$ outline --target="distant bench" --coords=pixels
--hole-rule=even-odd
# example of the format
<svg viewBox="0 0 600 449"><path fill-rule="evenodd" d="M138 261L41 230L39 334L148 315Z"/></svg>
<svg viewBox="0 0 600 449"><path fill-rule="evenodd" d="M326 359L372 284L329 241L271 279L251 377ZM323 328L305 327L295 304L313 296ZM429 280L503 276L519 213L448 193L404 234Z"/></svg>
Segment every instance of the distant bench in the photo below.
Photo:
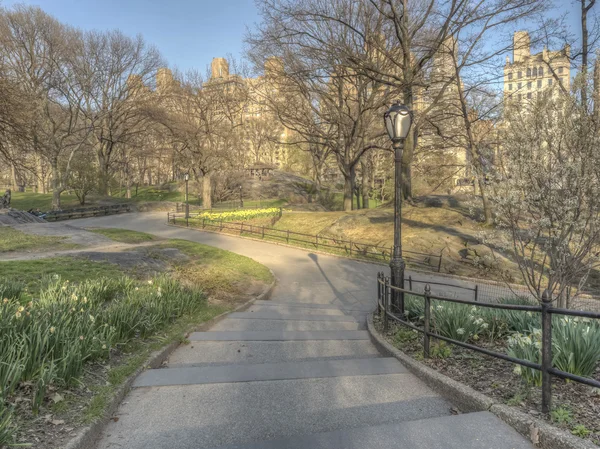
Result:
<svg viewBox="0 0 600 449"><path fill-rule="evenodd" d="M72 219L86 218L110 215L131 212L131 204L114 204L116 205L90 207L48 212L44 218L47 221L58 221Z"/></svg>

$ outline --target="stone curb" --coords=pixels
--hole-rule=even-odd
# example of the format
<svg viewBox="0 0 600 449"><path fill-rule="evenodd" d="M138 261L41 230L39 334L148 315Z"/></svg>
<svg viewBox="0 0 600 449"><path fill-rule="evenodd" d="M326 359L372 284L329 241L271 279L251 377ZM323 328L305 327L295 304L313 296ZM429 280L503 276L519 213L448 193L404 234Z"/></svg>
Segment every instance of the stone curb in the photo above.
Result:
<svg viewBox="0 0 600 449"><path fill-rule="evenodd" d="M180 346L180 343L176 341L151 354L145 363L141 366L131 375L126 380L123 384L118 387L106 408L103 418L92 424L81 429L76 437L72 438L68 443L59 449L89 449L95 447L104 429L109 422L111 418L116 412L122 401L129 392L136 377L148 368L153 369L159 368L172 352ZM205 331L225 318L229 313L247 310L256 300L265 300L269 298L276 284L277 280L272 270L269 269L273 277L274 281L264 289L261 294L249 300L232 310L221 314L199 325L192 326L185 334L187 336L190 332Z"/></svg>
<svg viewBox="0 0 600 449"><path fill-rule="evenodd" d="M515 408L502 404L462 383L458 382L419 362L391 345L375 328L373 322L373 314L369 314L367 321L367 328L373 343L382 353L395 357L412 373L441 395L445 397L458 406L461 412L489 411L527 438L537 447L545 449L599 449L594 444L555 427L542 420L533 417Z"/></svg>

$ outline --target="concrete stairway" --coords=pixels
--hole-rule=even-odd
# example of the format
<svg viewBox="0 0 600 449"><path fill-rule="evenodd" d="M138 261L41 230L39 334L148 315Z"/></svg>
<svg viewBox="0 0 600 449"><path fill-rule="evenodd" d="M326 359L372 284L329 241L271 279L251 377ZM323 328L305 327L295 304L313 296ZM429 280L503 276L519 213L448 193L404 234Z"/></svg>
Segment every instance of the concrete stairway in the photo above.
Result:
<svg viewBox="0 0 600 449"><path fill-rule="evenodd" d="M532 447L512 429L487 412L458 415L451 415L452 405L411 374L394 358L382 357L371 343L365 328L365 312L360 310L344 309L325 304L258 301L246 311L231 314L207 332L190 334L190 342L173 353L165 368L146 371L136 379L133 391L119 409L118 421L111 422L98 446L102 449L125 447L132 449L206 449L211 448L234 449L369 449L390 448L523 449Z"/></svg>

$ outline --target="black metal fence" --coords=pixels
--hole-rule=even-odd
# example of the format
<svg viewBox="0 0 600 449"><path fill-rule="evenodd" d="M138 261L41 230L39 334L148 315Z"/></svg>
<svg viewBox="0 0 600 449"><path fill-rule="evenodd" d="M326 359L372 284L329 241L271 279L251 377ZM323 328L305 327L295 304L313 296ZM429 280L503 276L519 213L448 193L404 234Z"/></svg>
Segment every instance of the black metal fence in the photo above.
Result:
<svg viewBox="0 0 600 449"><path fill-rule="evenodd" d="M423 294L417 292L392 286L389 277L385 277L384 272L379 272L377 278L378 310L382 317L384 332L388 329L390 319L423 334L423 350L425 359L430 357L430 339L434 338L491 356L530 368L541 371L542 375L542 413L548 413L551 408L551 376L567 379L600 389L600 381L559 370L553 367L552 359L552 315L559 315L595 319L600 319L600 313L577 310L557 308L552 306L550 295L545 292L543 296L541 305L524 305L483 302L457 298L452 298L432 295L430 285L426 283ZM536 313L541 313L542 325L541 355L542 360L541 364L521 359L437 334L431 331L431 300L451 302L473 306ZM424 298L424 323L422 328L409 322L397 312L392 311L391 302L392 291Z"/></svg>
<svg viewBox="0 0 600 449"><path fill-rule="evenodd" d="M215 210L221 211L228 210L259 209L267 207L271 207L272 201L262 199L241 201L239 199L235 200L229 200L212 204L210 208L204 208L203 206L193 205L189 204L189 210L202 211L209 212ZM175 213L185 212L186 208L186 203L176 203ZM251 202L257 204L248 204Z"/></svg>
<svg viewBox="0 0 600 449"><path fill-rule="evenodd" d="M283 230L241 222L233 222L209 219L199 214L189 214L188 218L184 214L168 213L168 224L177 225L228 232L243 235L249 235L300 246L330 251L334 253L341 253L353 257L382 261L390 261L392 248L374 244L346 240L323 236L295 232L288 230ZM404 258L407 264L439 272L441 266L442 254L437 255L408 251L403 251Z"/></svg>
<svg viewBox="0 0 600 449"><path fill-rule="evenodd" d="M426 285L429 285L434 294L448 298L468 298L478 302L497 302L501 299L520 298L535 300L535 298L526 286L502 283L498 282L480 280L464 280L456 279L453 283L420 279L416 278L412 276L408 276L405 280L405 285L411 292L416 293L423 294ZM580 294L568 299L567 306L568 309L588 310L593 311L600 312L600 297L585 294Z"/></svg>
<svg viewBox="0 0 600 449"><path fill-rule="evenodd" d="M85 218L94 217L117 214L129 212L131 211L131 204L113 204L115 205L102 206L98 206L57 211L51 211L41 217L48 221L56 221L80 218Z"/></svg>

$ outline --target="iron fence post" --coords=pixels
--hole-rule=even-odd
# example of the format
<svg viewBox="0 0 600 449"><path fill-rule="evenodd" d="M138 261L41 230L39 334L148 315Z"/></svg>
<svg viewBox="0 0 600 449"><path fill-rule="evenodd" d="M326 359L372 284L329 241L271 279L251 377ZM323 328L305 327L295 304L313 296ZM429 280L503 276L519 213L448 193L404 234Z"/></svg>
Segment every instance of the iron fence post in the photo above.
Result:
<svg viewBox="0 0 600 449"><path fill-rule="evenodd" d="M260 227L262 228L262 239L264 239L265 235L265 228L264 226Z"/></svg>
<svg viewBox="0 0 600 449"><path fill-rule="evenodd" d="M390 279L389 277L385 277L384 282L384 294L383 327L383 331L387 333L388 327L388 314L387 316L390 291Z"/></svg>
<svg viewBox="0 0 600 449"><path fill-rule="evenodd" d="M289 244L289 240L290 232L291 231L287 230L287 244Z"/></svg>
<svg viewBox="0 0 600 449"><path fill-rule="evenodd" d="M243 220L240 225L240 237L243 233L243 227L244 225Z"/></svg>
<svg viewBox="0 0 600 449"><path fill-rule="evenodd" d="M551 408L552 393L551 384L551 375L549 371L552 367L552 315L550 312L551 306L551 296L547 290L545 290L542 295L542 349L542 413L546 414L550 412Z"/></svg>
<svg viewBox="0 0 600 449"><path fill-rule="evenodd" d="M412 290L412 278L409 274L409 279L408 277L409 283L409 290L413 291Z"/></svg>
<svg viewBox="0 0 600 449"><path fill-rule="evenodd" d="M431 288L429 284L426 284L424 291L425 294L424 299L424 357L429 359L430 355L430 324L431 302L430 296L431 294Z"/></svg>
<svg viewBox="0 0 600 449"><path fill-rule="evenodd" d="M202 222L202 227L204 230L205 226L205 217L203 217Z"/></svg>
<svg viewBox="0 0 600 449"><path fill-rule="evenodd" d="M475 285L474 296L474 301L478 301L478 284Z"/></svg>

